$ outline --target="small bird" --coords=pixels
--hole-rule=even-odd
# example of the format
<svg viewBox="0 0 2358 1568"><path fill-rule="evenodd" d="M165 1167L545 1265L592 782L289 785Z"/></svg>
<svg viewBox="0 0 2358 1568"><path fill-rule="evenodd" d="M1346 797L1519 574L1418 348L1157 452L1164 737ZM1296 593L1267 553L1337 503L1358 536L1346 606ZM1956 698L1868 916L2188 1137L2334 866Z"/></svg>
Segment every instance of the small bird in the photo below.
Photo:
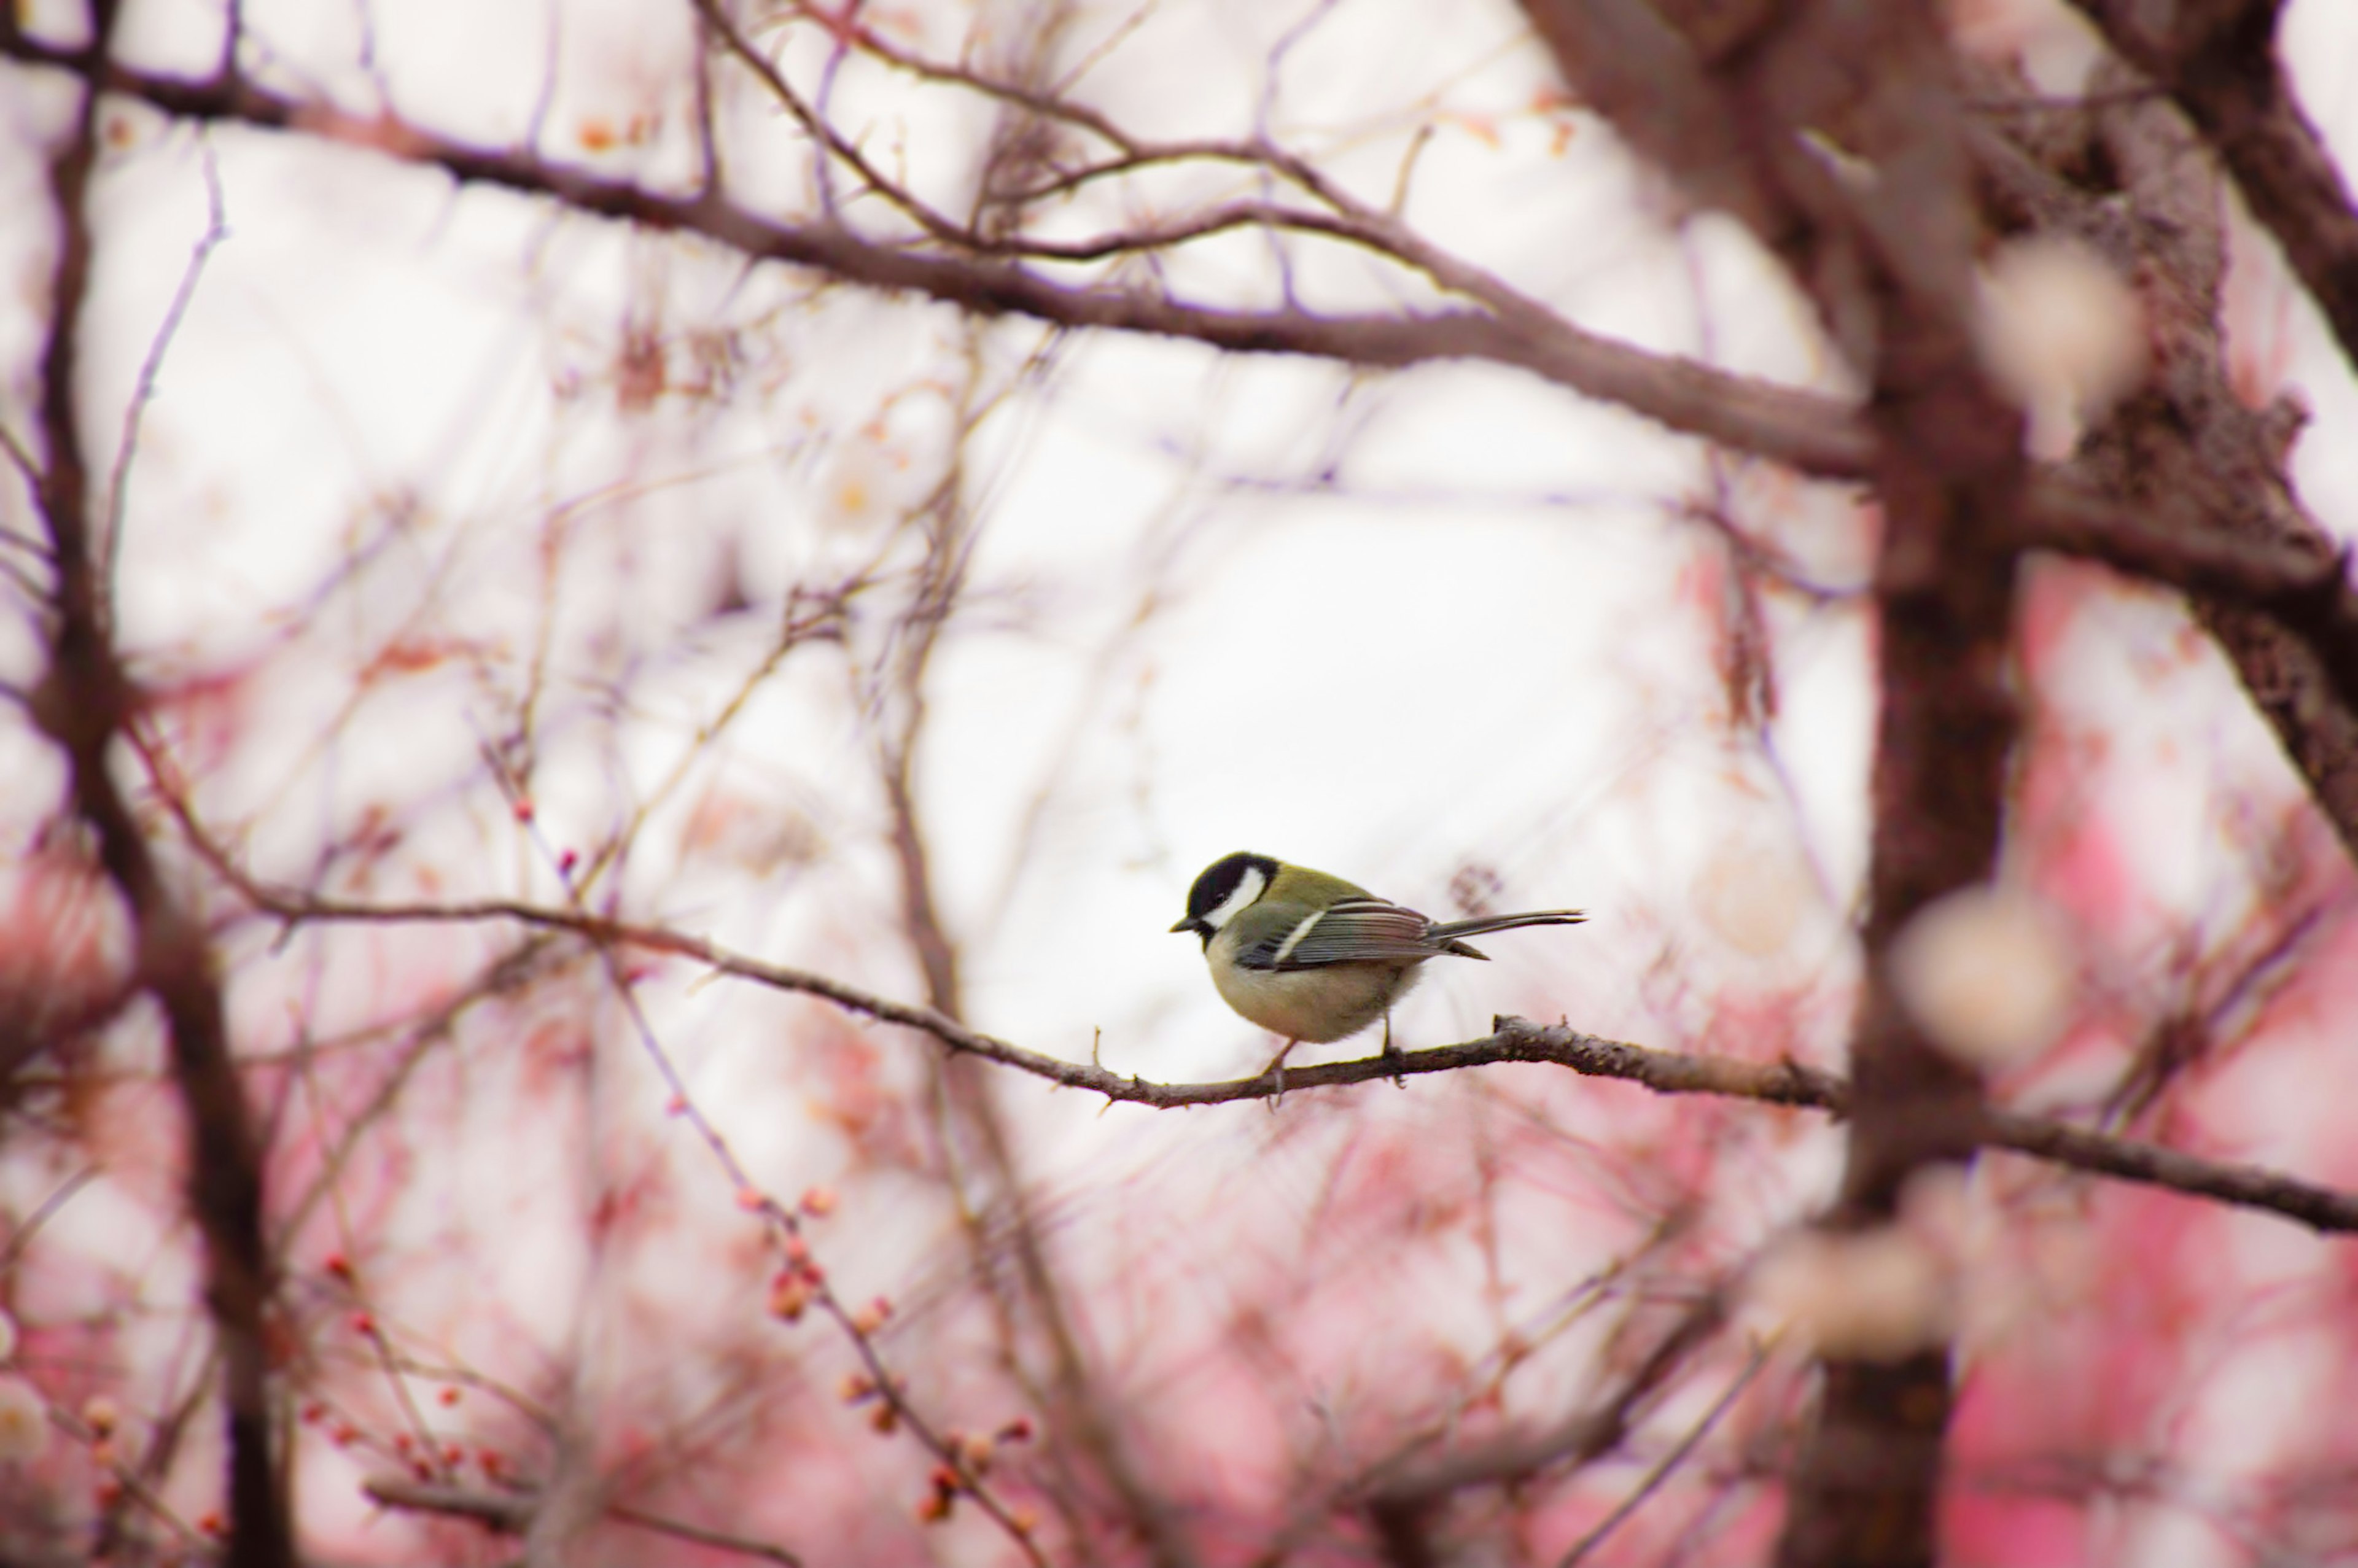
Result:
<svg viewBox="0 0 2358 1568"><path fill-rule="evenodd" d="M1580 911L1531 912L1440 924L1336 877L1258 854L1238 851L1214 862L1198 876L1189 892L1186 915L1170 929L1201 935L1215 986L1234 1011L1287 1040L1264 1073L1280 1070L1294 1044L1332 1043L1384 1019L1384 1053L1392 1055L1389 1011L1415 983L1424 961L1444 954L1487 959L1460 937L1520 927L1579 924L1585 919Z"/></svg>

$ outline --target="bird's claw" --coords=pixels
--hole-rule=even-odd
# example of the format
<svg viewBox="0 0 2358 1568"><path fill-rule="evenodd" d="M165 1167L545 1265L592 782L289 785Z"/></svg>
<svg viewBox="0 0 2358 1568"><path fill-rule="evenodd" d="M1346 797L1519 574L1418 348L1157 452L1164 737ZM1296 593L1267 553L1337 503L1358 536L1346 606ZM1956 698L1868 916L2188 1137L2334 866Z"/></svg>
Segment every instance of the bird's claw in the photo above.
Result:
<svg viewBox="0 0 2358 1568"><path fill-rule="evenodd" d="M1274 1115L1285 1094L1285 1081L1284 1064L1292 1050L1298 1044L1298 1041L1289 1040L1263 1069L1260 1076L1273 1077L1275 1088L1270 1101L1271 1111Z"/></svg>

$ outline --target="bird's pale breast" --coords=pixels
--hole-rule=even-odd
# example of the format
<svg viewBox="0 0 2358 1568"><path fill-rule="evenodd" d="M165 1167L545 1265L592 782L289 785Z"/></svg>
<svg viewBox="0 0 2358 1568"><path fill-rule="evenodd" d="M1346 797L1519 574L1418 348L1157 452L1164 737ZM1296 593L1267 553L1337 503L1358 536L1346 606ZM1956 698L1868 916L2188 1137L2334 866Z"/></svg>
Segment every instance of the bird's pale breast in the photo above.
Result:
<svg viewBox="0 0 2358 1568"><path fill-rule="evenodd" d="M1297 970L1250 969L1231 966L1213 965L1213 979L1222 997L1236 1012L1287 1039L1320 1044L1341 1039L1374 1023L1415 982L1420 967L1354 962Z"/></svg>

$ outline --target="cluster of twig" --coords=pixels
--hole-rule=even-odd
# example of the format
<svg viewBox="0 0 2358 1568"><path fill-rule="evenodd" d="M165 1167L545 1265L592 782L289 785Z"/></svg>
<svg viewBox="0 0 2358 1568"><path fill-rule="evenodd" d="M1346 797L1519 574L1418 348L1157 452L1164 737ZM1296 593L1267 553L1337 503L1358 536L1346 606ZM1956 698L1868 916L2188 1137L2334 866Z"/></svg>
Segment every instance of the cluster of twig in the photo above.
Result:
<svg viewBox="0 0 2358 1568"><path fill-rule="evenodd" d="M262 1329L271 1277L257 1150L204 934L168 884L110 763L142 706L108 617L111 559L78 420L76 349L93 250L88 202L104 93L192 122L280 130L440 169L455 179L969 312L1383 368L1466 359L1512 367L1737 451L1872 490L1887 530L1874 584L1884 616L1866 995L1851 1076L1658 1052L1511 1020L1465 1044L1226 1084L1154 1085L1050 1057L968 1029L908 789L928 652L967 560L954 484L936 496L920 602L881 688L895 714L880 757L909 934L929 995L916 1007L574 903L358 903L271 889L243 873L183 811L182 827L227 886L283 922L503 920L589 941L660 1068L670 1071L614 955L630 946L671 954L926 1033L953 1053L1116 1099L1174 1108L1504 1062L1549 1062L1671 1092L1710 1092L1840 1113L1850 1128L1841 1224L1887 1220L1910 1174L1987 1146L2277 1213L2327 1231L2358 1228L2358 1199L2287 1178L1985 1107L1974 1077L1930 1045L1882 980L1882 950L1911 914L1995 865L2016 716L2005 673L2017 578L2026 550L2082 554L2189 594L2346 845L2358 846L2358 607L2342 559L2284 479L2285 420L2234 399L2216 331L2222 222L2195 154L2217 157L2358 361L2358 217L2274 58L2274 0L2202 0L2158 34L2125 0L2082 0L2119 56L2170 100L2128 90L2066 117L1975 115L1968 79L1924 6L1725 7L1628 0L1526 0L1525 8L1566 81L1698 202L1733 213L1800 286L1869 391L1859 407L1612 341L1442 247L1267 135L1171 144L1137 136L1055 82L925 59L843 9L788 8L846 55L990 102L1045 135L1014 147L972 213L949 213L885 170L720 0L695 3L713 56L700 62L698 178L668 189L276 90L248 76L235 5L216 70L198 79L134 68L114 53L115 5L99 0L86 41L45 39L0 10L0 57L78 78L85 91L49 170L57 243L34 447L8 441L41 518L48 665L25 704L70 764L73 806L135 918L136 983L159 1002L195 1141L188 1203L204 1235L229 1422L231 1558L264 1568L293 1561L286 1503L272 1460ZM2017 414L1989 384L1974 349L1974 243L1992 227L2073 235L2145 276L2162 372L2062 466L2025 460ZM1785 1562L1908 1561L1928 1548L1949 1376L1937 1350L1895 1363L1838 1362L1795 1480ZM1147 262L1238 229L1356 250L1426 290L1426 308L1371 313L1233 308L1183 298ZM806 220L766 214L734 196L708 97L724 67L784 111L809 143L821 203ZM1264 194L1079 240L1043 238L1026 215L1150 170L1187 164L1249 172ZM1043 1260L1022 1255L1065 1405L1162 1558L1184 1552L1101 1419ZM860 1323L819 1283L809 1295L853 1339L884 1400L1019 1544L1038 1548L895 1388ZM946 1082L1004 1201L1020 1193L989 1096L951 1062ZM1438 1471L1372 1509L1397 1561L1422 1561L1426 1513L1452 1484ZM430 1477L383 1496L528 1529L520 1502L443 1498ZM799 1240L793 1212L755 1195L783 1249ZM1616 1441L1647 1379L1588 1432ZM708 1122L691 1118L741 1192L752 1190Z"/></svg>

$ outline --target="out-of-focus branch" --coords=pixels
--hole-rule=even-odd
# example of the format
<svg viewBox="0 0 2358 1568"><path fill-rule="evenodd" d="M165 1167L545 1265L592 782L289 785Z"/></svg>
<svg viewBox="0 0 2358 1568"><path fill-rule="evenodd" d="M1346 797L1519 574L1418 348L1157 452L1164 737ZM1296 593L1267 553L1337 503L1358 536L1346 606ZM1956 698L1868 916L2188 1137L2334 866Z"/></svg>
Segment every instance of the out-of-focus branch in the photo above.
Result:
<svg viewBox="0 0 2358 1568"><path fill-rule="evenodd" d="M2177 586L2229 659L2346 848L2358 855L2358 636L2353 636L2346 554L2302 507L2285 473L2285 455L2299 420L2288 405L2253 410L2234 386L2217 325L2225 254L2215 167L2194 126L2128 67L2108 61L2080 104L2028 116L1996 115L1974 125L1972 141L1985 193L2003 223L2094 245L2123 275L2136 277L2155 352L2148 384L2093 433L2070 470L2034 480L2031 506L2063 547ZM2242 576L2259 554L2293 569L2261 588ZM2092 530L2072 517L2091 493L2112 514ZM2019 80L1984 67L1998 93L2023 90ZM2291 581L2305 570L2313 577L2309 590Z"/></svg>
<svg viewBox="0 0 2358 1568"><path fill-rule="evenodd" d="M1650 1470L1628 1496L1559 1557L1556 1568L1574 1568L1636 1511L1686 1460L1733 1405L1766 1363L1774 1342L1763 1341L1756 1346L1749 1358L1716 1400Z"/></svg>
<svg viewBox="0 0 2358 1568"><path fill-rule="evenodd" d="M1584 333L1487 275L1433 248L1387 215L1354 204L1311 168L1274 148L1228 143L1186 144L1153 151L1156 160L1200 157L1271 164L1339 210L1338 220L1304 220L1333 237L1369 245L1490 308L1392 317L1217 310L1141 290L1069 287L1003 262L919 252L827 225L778 224L709 192L681 197L595 176L528 152L476 148L409 124L307 103L234 79L203 81L136 70L0 28L0 54L80 71L167 112L195 119L286 130L441 168L456 178L551 200L586 213L701 236L752 255L815 268L859 284L917 293L981 313L1022 314L1049 323L1175 336L1237 351L1303 354L1378 368L1463 359L1514 365L1579 394L1612 402L1674 428L1827 479L1862 478L1872 460L1873 437L1843 403ZM2333 649L2358 647L2358 606L2331 562L2220 536L2215 529L2160 530L2088 484L2049 474L2024 498L2017 543L2090 556L2171 586L2270 602L2302 600ZM1171 233L1122 236L1133 247L1170 242ZM944 77L981 88L989 80L953 70ZM1067 104L1098 130L1103 116Z"/></svg>
<svg viewBox="0 0 2358 1568"><path fill-rule="evenodd" d="M966 494L966 442L993 400L979 396L983 363L970 342L967 387L958 406L958 436L948 466L925 509L927 549L912 601L902 614L889 680L894 714L877 759L892 825L890 839L901 883L903 933L924 976L930 1011L956 1021L964 1011L957 949L936 897L928 840L913 786L915 761L925 732L930 663L966 581L976 534ZM1047 1342L1059 1422L1092 1457L1158 1568L1187 1568L1196 1558L1169 1504L1151 1486L1093 1374L1062 1284L1052 1271L992 1079L968 1055L952 1050L938 1061L938 1088L954 1142L970 1139L987 1169L1023 1286ZM980 1249L988 1236L968 1216L968 1238Z"/></svg>
<svg viewBox="0 0 2358 1568"><path fill-rule="evenodd" d="M749 256L812 268L855 284L918 295L985 315L1022 315L1057 326L1116 330L1181 338L1239 352L1301 354L1383 369L1439 361L1475 360L1513 366L1585 395L1617 403L1668 427L1828 477L1858 477L1869 464L1872 448L1849 409L1839 401L1715 370L1696 362L1650 352L1583 330L1551 314L1507 319L1487 309L1439 309L1413 315L1323 315L1297 309L1231 310L1198 306L1141 288L1068 286L1004 260L869 238L838 224L778 222L711 192L672 194L548 160L529 150L479 147L395 119L362 116L284 95L240 79L201 81L134 69L11 31L0 31L0 55L70 70L179 117L296 132L442 169L460 180L551 200L579 212L706 238ZM1379 230L1338 221L1326 225L1335 238L1385 253L1422 272L1433 256L1399 254Z"/></svg>
<svg viewBox="0 0 2358 1568"><path fill-rule="evenodd" d="M2164 88L2195 124L2239 186L2255 217L2276 237L2291 266L2324 313L2347 361L2358 367L2358 207L2327 148L2301 110L2276 55L2276 32L2283 0L2187 0L2161 8L2118 0L2071 0L2094 23L2117 52Z"/></svg>
<svg viewBox="0 0 2358 1568"><path fill-rule="evenodd" d="M2339 620L2345 560L2338 546L2302 509L2286 473L2285 455L2297 424L2283 409L2253 409L2239 394L2219 325L2227 246L2216 167L2192 125L2165 100L2122 96L2093 115L2090 135L2137 222L2139 290L2154 344L2154 373L2146 388L2090 435L2076 467L2106 493L2150 514L2155 526L2190 533L2190 514L2237 544L2332 561L2334 592L2254 600L2223 586L2191 585L2193 611L2232 662L2258 710L2272 727L2346 848L2358 854L2358 659L2346 634L2323 623ZM2115 63L2093 85L2133 85L2131 71Z"/></svg>
<svg viewBox="0 0 2358 1568"><path fill-rule="evenodd" d="M2203 492L2158 489L2135 511L2073 479L2050 473L2033 479L2014 533L2017 543L2095 561L2187 595L2276 727L2317 800L2354 855L2358 850L2358 758L2342 740L2358 716L2358 592L2349 581L2350 552L2304 519L2270 517L2255 488L2233 510L2214 510L2208 503L2228 503L2234 491L2212 474ZM2302 656L2314 670L2306 680L2332 712L2279 694L2286 655ZM2237 621L2265 623L2266 633L2244 631Z"/></svg>
<svg viewBox="0 0 2358 1568"><path fill-rule="evenodd" d="M1828 164L1808 156L1772 106L1756 93L1736 90L1714 70L1714 55L1736 38L1718 37L1736 9L1684 5L1666 9L1644 0L1523 0L1523 7L1565 79L1640 155L1672 176L1695 203L1725 211L1744 224L1811 297L1834 341L1861 368L1871 360L1875 327L1860 298L1865 267L1860 227Z"/></svg>
<svg viewBox="0 0 2358 1568"><path fill-rule="evenodd" d="M2035 480L2013 536L2022 546L2085 557L2181 590L2244 600L2258 606L2288 609L2318 622L2336 642L2358 635L2358 593L2348 584L2348 554L2323 539L2254 536L2216 528L2183 498L2154 497L2151 504L2133 512L2074 476L2050 472Z"/></svg>
<svg viewBox="0 0 2358 1568"><path fill-rule="evenodd" d="M48 667L30 704L35 721L66 756L73 809L93 835L100 862L127 904L134 926L135 976L163 1012L173 1072L189 1125L187 1198L205 1245L206 1297L220 1337L227 1435L228 1560L244 1568L285 1568L295 1561L290 1522L272 1448L263 1315L271 1285L264 1235L261 1157L232 1053L222 999L202 925L168 888L111 766L114 751L139 708L140 694L109 637L102 565L93 538L90 473L76 406L81 392L77 352L94 254L87 205L98 148L97 89L117 11L111 0L92 5L92 41L81 56L91 85L49 166L50 206L57 230L46 341L40 357L38 509L48 535L52 578Z"/></svg>
<svg viewBox="0 0 2358 1568"><path fill-rule="evenodd" d="M416 1481L403 1477L382 1476L364 1479L362 1489L368 1498L384 1507L471 1519L503 1533L522 1533L529 1526L538 1508L538 1498L533 1493L490 1491L447 1483Z"/></svg>
<svg viewBox="0 0 2358 1568"><path fill-rule="evenodd" d="M471 1519L502 1534L521 1535L529 1530L542 1506L537 1492L489 1490L448 1483L416 1480L406 1476L384 1476L365 1478L361 1488L371 1500L387 1509ZM623 1505L609 1505L603 1509L605 1517L694 1543L795 1568L804 1561L799 1555L774 1544L704 1528Z"/></svg>
<svg viewBox="0 0 2358 1568"><path fill-rule="evenodd" d="M211 149L206 148L201 165L208 198L208 224L193 247L160 326L154 336L125 408L122 432L109 480L106 500L106 524L99 543L101 605L111 632L114 622L113 601L127 512L129 482L138 450L146 409L155 396L165 357L192 301L211 255L229 235L222 188Z"/></svg>
<svg viewBox="0 0 2358 1568"><path fill-rule="evenodd" d="M1430 1514L1457 1493L1473 1487L1517 1484L1545 1470L1578 1468L1620 1445L1639 1413L1692 1354L1715 1334L1723 1322L1724 1303L1715 1292L1691 1309L1601 1406L1578 1412L1553 1428L1534 1433L1516 1433L1381 1480L1370 1491L1365 1507L1392 1568L1431 1568L1441 1561L1426 1533Z"/></svg>
<svg viewBox="0 0 2358 1568"><path fill-rule="evenodd" d="M1878 448L1870 480L1886 521L1875 574L1881 628L1865 941L1867 971L1852 1047L1855 1075L1844 1177L1829 1225L1860 1229L1889 1222L1916 1172L1965 1156L1981 1111L1976 1075L1938 1050L1893 993L1884 954L1919 910L1991 874L1996 860L2008 752L2017 726L2006 673L2017 562L2013 546L2031 476L2022 456L2021 421L1984 374L1976 347L1971 164L1948 47L1929 5L1859 6L1818 1L1764 7L1666 0L1523 0L1566 80L1698 200L1729 211L1781 259L1815 301L1826 330L1873 386L1866 413ZM1952 1390L1945 1350L1937 1346L1893 1362L1828 1357L1819 1410L1795 1461L1776 1559L1782 1568L1930 1568Z"/></svg>

